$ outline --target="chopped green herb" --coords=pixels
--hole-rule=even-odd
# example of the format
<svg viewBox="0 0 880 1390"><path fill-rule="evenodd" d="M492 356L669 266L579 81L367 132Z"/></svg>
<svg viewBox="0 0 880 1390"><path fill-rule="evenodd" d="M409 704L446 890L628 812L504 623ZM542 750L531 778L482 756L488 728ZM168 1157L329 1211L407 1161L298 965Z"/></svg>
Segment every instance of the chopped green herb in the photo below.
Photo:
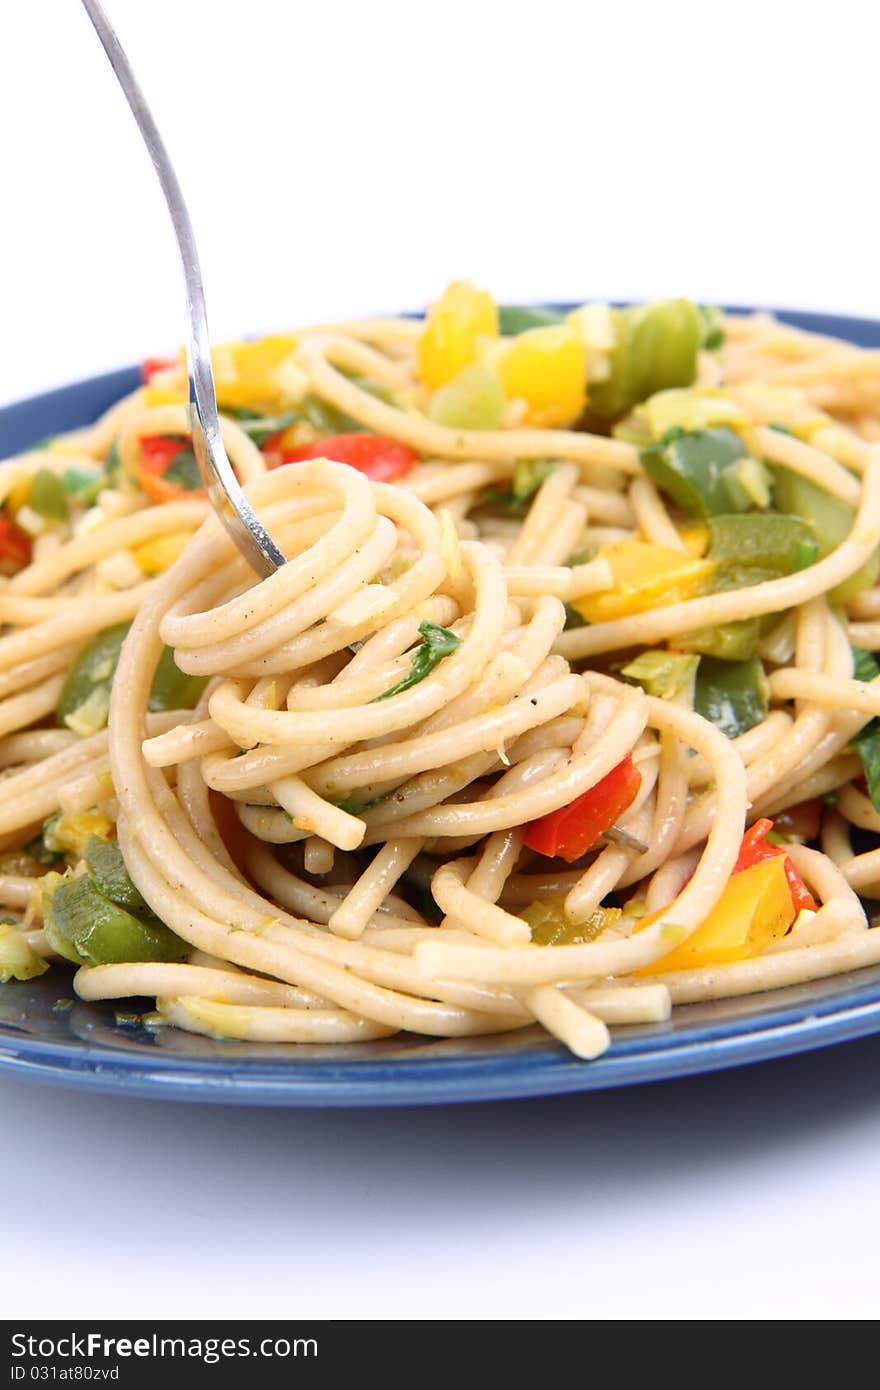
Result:
<svg viewBox="0 0 880 1390"><path fill-rule="evenodd" d="M299 415L304 419L322 436L331 436L339 434L365 431L365 425L316 395L306 395L298 405ZM343 373L355 385L387 403L393 401L390 393L383 387L363 377L348 373Z"/></svg>
<svg viewBox="0 0 880 1390"><path fill-rule="evenodd" d="M872 652L859 647L852 647L853 665L853 678L863 682L869 682L880 674L880 664Z"/></svg>
<svg viewBox="0 0 880 1390"><path fill-rule="evenodd" d="M197 458L191 449L182 449L173 459L163 475L165 480L176 484L186 490L196 490L204 486Z"/></svg>
<svg viewBox="0 0 880 1390"><path fill-rule="evenodd" d="M657 447L664 448L682 438L688 433L683 426L677 425L671 426L662 434L657 442Z"/></svg>
<svg viewBox="0 0 880 1390"><path fill-rule="evenodd" d="M114 440L103 463L106 476L106 486L117 487L125 477L118 446L118 441Z"/></svg>
<svg viewBox="0 0 880 1390"><path fill-rule="evenodd" d="M564 630L568 631L578 629L588 625L587 621L579 611L571 605L566 603L565 606L565 617Z"/></svg>
<svg viewBox="0 0 880 1390"><path fill-rule="evenodd" d="M527 509L528 505L543 483L557 467L553 461L544 459L522 459L515 462L510 490L504 491L486 487L483 493L485 500L497 503L514 515L522 515Z"/></svg>
<svg viewBox="0 0 880 1390"><path fill-rule="evenodd" d="M385 802L392 793L387 792L369 801L361 803L354 800L337 800L332 803L339 809L353 816L359 816Z"/></svg>
<svg viewBox="0 0 880 1390"><path fill-rule="evenodd" d="M768 710L768 685L761 660L755 658L735 663L703 656L700 662L695 688L694 709L732 739L746 732L764 719Z"/></svg>
<svg viewBox="0 0 880 1390"><path fill-rule="evenodd" d="M871 718L852 741L855 749L861 759L868 791L874 809L880 812L880 719ZM880 667L874 655L865 649L853 647L853 675L855 679L865 682L871 681L880 674Z"/></svg>
<svg viewBox="0 0 880 1390"><path fill-rule="evenodd" d="M852 741L861 760L869 795L874 809L880 813L880 721L874 719Z"/></svg>
<svg viewBox="0 0 880 1390"><path fill-rule="evenodd" d="M108 484L108 479L104 470L96 466L92 468L77 466L65 470L61 477L62 485L67 495L84 507L93 505L99 494Z"/></svg>
<svg viewBox="0 0 880 1390"><path fill-rule="evenodd" d="M268 439L286 429L300 418L299 412L291 411L275 417L268 417L244 408L225 408L224 413L237 419L241 427L260 449Z"/></svg>
<svg viewBox="0 0 880 1390"><path fill-rule="evenodd" d="M114 1015L117 1026L128 1028L136 1029L141 1027L143 1017L140 1013L127 1011L117 1010Z"/></svg>
<svg viewBox="0 0 880 1390"><path fill-rule="evenodd" d="M408 690L424 679L432 672L442 659L454 652L460 644L460 639L451 631L429 622L422 622L418 628L423 641L412 657L410 672L390 689L375 697L371 702L378 702Z"/></svg>
<svg viewBox="0 0 880 1390"><path fill-rule="evenodd" d="M55 867L63 860L63 855L47 847L42 832L23 846L23 853L28 856L38 864L48 868Z"/></svg>

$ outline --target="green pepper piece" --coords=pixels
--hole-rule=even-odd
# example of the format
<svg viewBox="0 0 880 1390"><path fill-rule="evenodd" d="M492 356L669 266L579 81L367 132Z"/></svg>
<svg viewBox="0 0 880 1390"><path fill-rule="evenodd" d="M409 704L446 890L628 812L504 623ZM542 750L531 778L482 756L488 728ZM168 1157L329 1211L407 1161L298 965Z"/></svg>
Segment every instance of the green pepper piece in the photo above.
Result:
<svg viewBox="0 0 880 1390"><path fill-rule="evenodd" d="M726 588L759 581L743 577L747 571L759 572L762 578L782 577L802 568L806 550L813 541L812 552L815 556L815 539L808 524L795 516L770 513L719 514L709 518L710 544L707 558L718 563L720 571L735 575L736 581L723 583Z"/></svg>
<svg viewBox="0 0 880 1390"><path fill-rule="evenodd" d="M702 657L697 675L694 704L695 710L721 730L729 738L736 738L766 718L768 708L768 687L762 662L756 658L738 662L723 661L710 657Z"/></svg>
<svg viewBox="0 0 880 1390"><path fill-rule="evenodd" d="M501 425L506 403L504 393L499 380L489 368L478 364L466 368L434 393L429 404L428 415L435 423L457 429L496 429Z"/></svg>
<svg viewBox="0 0 880 1390"><path fill-rule="evenodd" d="M656 301L613 311L615 343L611 353L611 375L604 381L590 384L589 412L603 419L617 419L634 405L660 390L691 385L695 378L698 352L704 338L704 322L696 306L686 299Z"/></svg>
<svg viewBox="0 0 880 1390"><path fill-rule="evenodd" d="M84 649L68 672L56 710L57 721L62 725L84 708L95 711L96 732L106 721L110 691L124 640L131 624L123 623L103 631ZM207 683L207 678L181 672L174 661L172 649L165 647L159 660L150 695L149 708L152 713L172 709L190 709L195 707ZM103 720L99 717L103 710Z"/></svg>
<svg viewBox="0 0 880 1390"><path fill-rule="evenodd" d="M576 925L566 918L561 901L544 901L536 900L519 914L532 930L532 943L543 946L583 944L593 941L608 927L614 924L622 915L621 909L597 907L587 920Z"/></svg>
<svg viewBox="0 0 880 1390"><path fill-rule="evenodd" d="M739 436L723 425L705 430L692 432L671 431L656 444L641 452L642 464L649 476L689 516L703 518L730 512L733 500L724 474L731 464L746 457L747 451Z"/></svg>
<svg viewBox="0 0 880 1390"><path fill-rule="evenodd" d="M564 322L564 314L560 311L545 307L529 306L501 305L498 309L499 333L504 336L516 336L521 333L537 327L554 326Z"/></svg>
<svg viewBox="0 0 880 1390"><path fill-rule="evenodd" d="M641 684L647 694L661 698L671 698L694 680L699 657L658 649L644 651L620 670L622 675Z"/></svg>
<svg viewBox="0 0 880 1390"><path fill-rule="evenodd" d="M182 672L176 664L172 648L165 647L158 663L151 690L148 707L151 712L159 712L174 709L192 709L198 704L209 678Z"/></svg>
<svg viewBox="0 0 880 1390"><path fill-rule="evenodd" d="M746 456L725 467L723 477L732 502L731 510L735 512L743 512L768 509L772 499L772 476L766 466L759 460Z"/></svg>
<svg viewBox="0 0 880 1390"><path fill-rule="evenodd" d="M109 842L92 833L86 840L83 854L91 879L100 893L112 903L124 908L140 919L151 919L155 916L129 876L119 844Z"/></svg>
<svg viewBox="0 0 880 1390"><path fill-rule="evenodd" d="M54 950L75 965L93 965L142 961L179 961L185 959L191 947L156 918L141 920L105 897L89 876L68 879L55 875L47 875L56 882L46 884L44 890L44 925L47 936Z"/></svg>
<svg viewBox="0 0 880 1390"><path fill-rule="evenodd" d="M0 983L6 983L12 980L25 981L45 973L49 964L33 950L17 926L1 922L0 927Z"/></svg>
<svg viewBox="0 0 880 1390"><path fill-rule="evenodd" d="M697 309L703 325L703 337L702 346L707 350L712 351L716 350L722 346L725 338L724 319L724 313L718 306L698 304Z"/></svg>
<svg viewBox="0 0 880 1390"><path fill-rule="evenodd" d="M56 474L47 469L40 469L34 475L31 481L28 497L28 506L47 522L58 524L67 521L69 517L69 503L63 482Z"/></svg>
<svg viewBox="0 0 880 1390"><path fill-rule="evenodd" d="M688 651L729 662L741 662L753 657L762 635L761 622L758 618L748 618L694 630L675 639L677 645Z"/></svg>
<svg viewBox="0 0 880 1390"><path fill-rule="evenodd" d="M791 470L775 466L772 470L775 478L774 495L776 508L781 512L803 519L810 527L817 543L819 559L823 559L843 542L852 529L855 515L854 509L844 501L832 495L816 484ZM833 603L843 604L856 594L875 584L880 576L880 551L876 551L854 574L830 591L830 597Z"/></svg>
<svg viewBox="0 0 880 1390"><path fill-rule="evenodd" d="M63 724L90 700L94 700L96 692L106 692L107 700L124 639L130 627L130 623L121 623L103 631L81 652L68 672L64 683L56 710L58 724Z"/></svg>

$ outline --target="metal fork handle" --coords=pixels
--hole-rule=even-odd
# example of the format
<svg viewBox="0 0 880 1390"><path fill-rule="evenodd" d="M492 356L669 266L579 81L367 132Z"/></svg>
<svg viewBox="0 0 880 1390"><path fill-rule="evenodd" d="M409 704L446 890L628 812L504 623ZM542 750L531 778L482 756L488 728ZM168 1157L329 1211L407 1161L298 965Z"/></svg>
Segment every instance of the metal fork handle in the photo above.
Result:
<svg viewBox="0 0 880 1390"><path fill-rule="evenodd" d="M221 438L201 272L193 229L182 191L164 143L126 55L115 32L98 0L82 0L125 96L148 151L162 189L174 229L183 269L187 306L187 356L193 447L210 500L225 528L246 559L261 577L267 577L287 562L246 499L234 473Z"/></svg>

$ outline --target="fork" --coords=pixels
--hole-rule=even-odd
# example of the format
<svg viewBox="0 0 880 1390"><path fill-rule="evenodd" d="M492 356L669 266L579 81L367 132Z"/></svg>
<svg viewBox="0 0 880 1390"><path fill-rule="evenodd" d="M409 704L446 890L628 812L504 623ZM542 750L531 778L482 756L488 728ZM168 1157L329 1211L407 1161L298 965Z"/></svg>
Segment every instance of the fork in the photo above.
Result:
<svg viewBox="0 0 880 1390"><path fill-rule="evenodd" d="M187 323L186 349L193 447L211 504L225 528L253 569L262 577L268 577L287 561L253 510L237 481L221 438L202 278L193 228L180 185L161 135L121 44L99 0L82 0L128 103L153 164L170 214L181 260L186 295Z"/></svg>

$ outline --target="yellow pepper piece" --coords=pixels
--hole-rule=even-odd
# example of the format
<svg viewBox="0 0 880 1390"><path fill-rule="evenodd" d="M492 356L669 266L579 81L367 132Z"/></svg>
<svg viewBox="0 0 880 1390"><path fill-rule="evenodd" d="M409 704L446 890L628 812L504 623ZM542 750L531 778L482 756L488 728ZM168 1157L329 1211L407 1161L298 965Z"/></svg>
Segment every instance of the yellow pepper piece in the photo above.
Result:
<svg viewBox="0 0 880 1390"><path fill-rule="evenodd" d="M693 557L698 558L704 557L709 549L710 537L709 528L700 523L690 523L679 528L679 533L688 553Z"/></svg>
<svg viewBox="0 0 880 1390"><path fill-rule="evenodd" d="M528 407L524 423L541 427L552 427L571 422L581 414L586 403L586 346L582 337L572 325L565 324L527 330L512 338L491 346L485 356L498 376L508 400L522 399Z"/></svg>
<svg viewBox="0 0 880 1390"><path fill-rule="evenodd" d="M450 284L438 300L431 306L418 347L419 367L422 382L432 391L444 385L465 368L476 362L481 339L498 337L498 311L493 297L468 281L457 281Z"/></svg>
<svg viewBox="0 0 880 1390"><path fill-rule="evenodd" d="M681 428L687 431L699 431L722 425L735 429L750 424L749 416L742 407L719 390L712 388L677 388L658 391L644 403L644 414L653 438L658 440L671 428Z"/></svg>
<svg viewBox="0 0 880 1390"><path fill-rule="evenodd" d="M705 590L716 568L714 562L693 557L670 547L632 539L628 539L601 547L598 555L610 563L614 586L608 590L582 596L571 604L588 622L593 623L621 618L695 597Z"/></svg>
<svg viewBox="0 0 880 1390"><path fill-rule="evenodd" d="M785 858L781 855L757 864L733 874L714 909L687 940L659 959L633 973L647 975L733 962L756 956L787 932L796 915L785 871ZM641 930L661 914L654 914L640 923L637 930Z"/></svg>
<svg viewBox="0 0 880 1390"><path fill-rule="evenodd" d="M282 411L291 401L291 393L285 378L284 367L297 347L297 339L290 335L273 335L253 341L236 341L215 346L211 351L219 408L242 408L270 414Z"/></svg>
<svg viewBox="0 0 880 1390"><path fill-rule="evenodd" d="M177 560L190 539L190 532L172 532L150 540L135 548L133 552L135 561L143 572L148 575L163 573Z"/></svg>
<svg viewBox="0 0 880 1390"><path fill-rule="evenodd" d="M32 476L28 475L22 479L11 488L5 500L8 512L14 518L19 510L27 505L29 501L32 482Z"/></svg>
<svg viewBox="0 0 880 1390"><path fill-rule="evenodd" d="M170 404L181 404L187 401L188 393L184 387L176 388L148 385L143 388L143 405L150 408Z"/></svg>
<svg viewBox="0 0 880 1390"><path fill-rule="evenodd" d="M90 835L94 834L104 839L112 839L115 834L115 825L108 817L98 810L89 810L68 815L63 814L49 827L44 830L44 838L47 848L57 853L70 853L78 856L82 855L86 841ZM108 777L108 796L112 791L112 783Z"/></svg>

